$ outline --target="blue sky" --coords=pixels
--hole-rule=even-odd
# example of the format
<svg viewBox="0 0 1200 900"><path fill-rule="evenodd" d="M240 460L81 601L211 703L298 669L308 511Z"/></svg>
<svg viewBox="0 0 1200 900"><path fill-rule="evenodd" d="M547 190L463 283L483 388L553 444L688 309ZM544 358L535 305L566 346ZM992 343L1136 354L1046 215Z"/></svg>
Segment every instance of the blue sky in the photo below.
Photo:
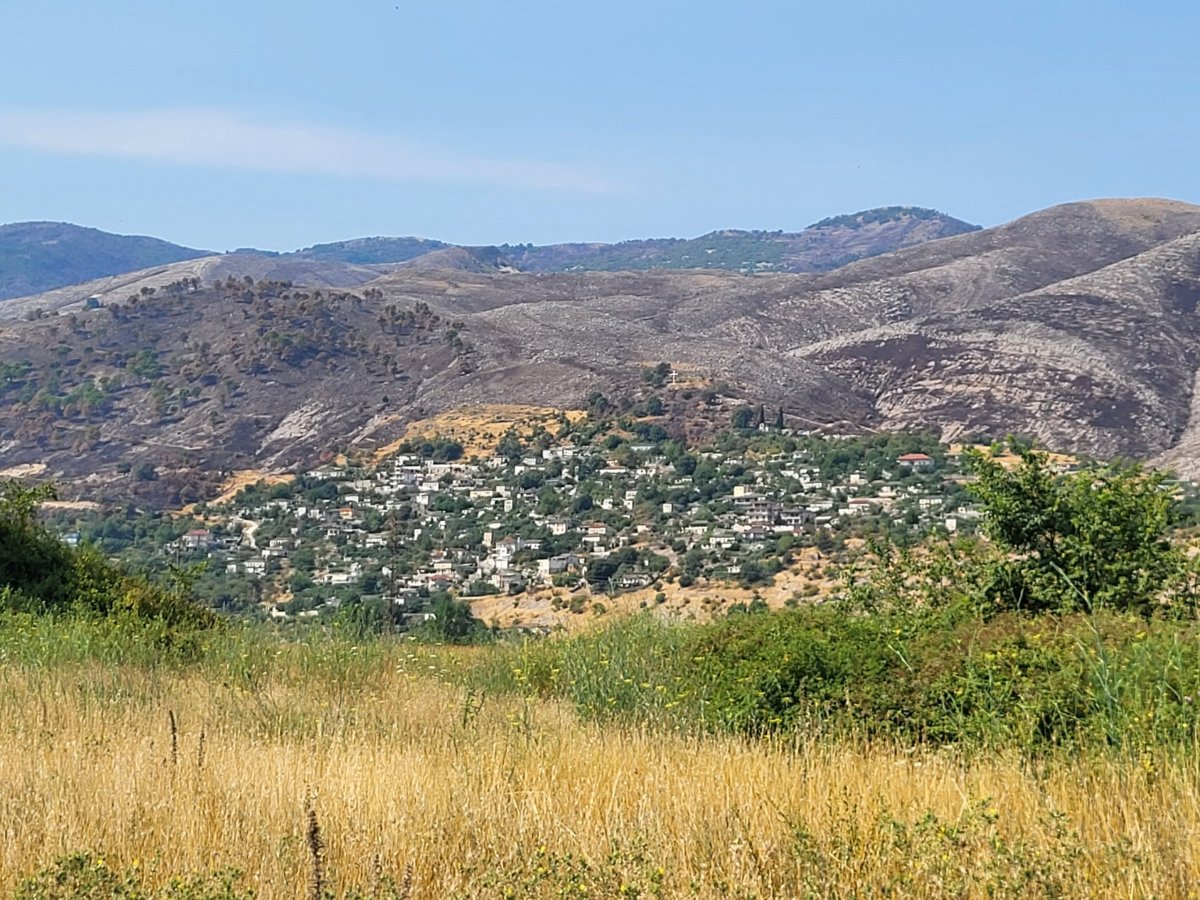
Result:
<svg viewBox="0 0 1200 900"><path fill-rule="evenodd" d="M414 234L462 243L547 242L694 235L725 227L797 230L826 216L894 203L928 206L988 226L1058 202L1102 196L1165 196L1200 203L1200 56L1194 49L1200 6L1189 2L854 2L513 0L485 3L472 0L123 2L41 1L9 5L0 15L0 221L62 220L219 250L245 246L286 249L356 236Z"/></svg>

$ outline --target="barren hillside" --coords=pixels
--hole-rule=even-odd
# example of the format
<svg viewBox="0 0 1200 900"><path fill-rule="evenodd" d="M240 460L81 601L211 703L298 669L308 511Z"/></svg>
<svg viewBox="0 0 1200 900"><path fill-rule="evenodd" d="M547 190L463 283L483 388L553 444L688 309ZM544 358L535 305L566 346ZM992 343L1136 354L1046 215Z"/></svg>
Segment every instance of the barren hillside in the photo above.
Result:
<svg viewBox="0 0 1200 900"><path fill-rule="evenodd" d="M339 449L385 446L411 420L473 404L507 403L584 408L600 393L613 408L658 409L676 432L696 433L728 422L729 405L743 401L783 407L793 424L872 428L933 427L948 435L1026 433L1058 448L1103 456L1162 457L1189 469L1200 426L1192 391L1200 364L1200 208L1175 202L1131 200L1068 204L992 229L926 243L821 274L746 274L718 271L533 274L500 271L476 253L480 271L361 265L237 254L196 260L0 305L14 313L0 323L0 459L5 465L46 464L51 472L124 491L132 487L201 496L223 471L306 466ZM676 371L670 384L653 388L642 379L643 369L662 360ZM453 261L464 251L438 250Z"/></svg>

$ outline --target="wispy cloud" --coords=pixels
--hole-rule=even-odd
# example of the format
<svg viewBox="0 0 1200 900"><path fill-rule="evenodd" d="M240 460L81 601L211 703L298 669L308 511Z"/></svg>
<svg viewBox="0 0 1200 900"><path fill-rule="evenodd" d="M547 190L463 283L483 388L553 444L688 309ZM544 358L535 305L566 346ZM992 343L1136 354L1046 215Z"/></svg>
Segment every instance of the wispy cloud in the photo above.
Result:
<svg viewBox="0 0 1200 900"><path fill-rule="evenodd" d="M81 154L183 165L222 167L275 172L362 177L396 181L467 183L590 193L607 192L605 182L581 170L560 164L472 156L420 145L395 135L300 123L268 122L247 114L212 108L182 108L133 112L96 112L57 110L0 109L0 144L66 154Z"/></svg>

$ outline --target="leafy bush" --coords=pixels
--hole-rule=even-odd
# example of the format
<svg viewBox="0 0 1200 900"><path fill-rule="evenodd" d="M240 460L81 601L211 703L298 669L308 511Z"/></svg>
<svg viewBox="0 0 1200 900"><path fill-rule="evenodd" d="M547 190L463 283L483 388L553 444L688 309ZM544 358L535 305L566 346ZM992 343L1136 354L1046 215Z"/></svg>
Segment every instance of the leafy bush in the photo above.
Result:
<svg viewBox="0 0 1200 900"><path fill-rule="evenodd" d="M103 857L87 853L78 853L64 857L25 880L17 889L14 900L106 900L111 897L127 900L253 900L256 892L238 887L241 873L234 870L171 878L168 883L158 888L149 888L144 885L144 872L137 866L119 870L109 865Z"/></svg>
<svg viewBox="0 0 1200 900"><path fill-rule="evenodd" d="M243 873L231 868L186 875L175 875L158 884L156 875L139 864L117 869L102 856L90 853L75 853L62 858L22 881L12 900L139 900L255 900L259 892L244 885ZM368 890L358 886L350 886L336 893L328 887L321 887L321 898L341 897L345 900L364 900L369 897L385 900L401 900L411 895L411 884L379 873Z"/></svg>
<svg viewBox="0 0 1200 900"><path fill-rule="evenodd" d="M7 482L0 491L0 611L45 613L120 614L143 620L155 620L181 630L209 627L216 623L213 613L188 599L188 573L178 572L175 587L166 589L123 571L92 547L71 548L36 521L40 503L54 495L52 487L28 488L16 482Z"/></svg>
<svg viewBox="0 0 1200 900"><path fill-rule="evenodd" d="M1039 611L1102 607L1135 611L1146 616L1169 603L1177 608L1194 606L1194 599L1184 593L1167 598L1168 587L1186 577L1184 554L1167 541L1171 498L1164 489L1164 474L1144 472L1134 464L1093 467L1062 477L1051 472L1046 454L1023 447L1015 447L1022 463L1009 471L992 456L975 452L968 459L977 479L970 489L983 503L985 531L1008 559L996 567L988 598L1000 608Z"/></svg>
<svg viewBox="0 0 1200 900"><path fill-rule="evenodd" d="M480 643L490 638L491 634L486 625L474 616L468 603L454 599L448 592L441 591L431 596L429 608L434 617L413 631L415 636L442 643L463 644Z"/></svg>
<svg viewBox="0 0 1200 900"><path fill-rule="evenodd" d="M859 614L829 604L758 615L736 615L706 625L661 623L649 615L629 618L585 634L504 649L474 673L481 686L567 698L586 719L625 720L680 729L760 735L800 732L883 738L905 742L1021 749L1027 753L1058 746L1141 746L1191 743L1198 723L1196 699L1200 698L1200 624L1105 612L1036 618L1009 611L983 620L968 606Z"/></svg>

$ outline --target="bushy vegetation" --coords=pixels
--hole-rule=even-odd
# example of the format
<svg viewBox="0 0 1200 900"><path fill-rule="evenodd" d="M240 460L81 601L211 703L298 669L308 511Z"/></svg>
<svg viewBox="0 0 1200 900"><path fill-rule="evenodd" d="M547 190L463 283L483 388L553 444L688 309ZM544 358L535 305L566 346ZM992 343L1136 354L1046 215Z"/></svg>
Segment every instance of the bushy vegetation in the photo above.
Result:
<svg viewBox="0 0 1200 900"><path fill-rule="evenodd" d="M972 463L989 541L973 538L899 549L882 543L849 574L835 601L766 615L737 614L708 625L666 624L648 616L575 638L524 645L500 666L486 674L514 688L567 699L587 718L633 720L689 730L724 731L754 735L799 731L886 738L907 743L955 743L1039 752L1058 746L1139 746L1192 743L1197 725L1196 698L1200 696L1200 626L1195 617L1194 565L1168 539L1170 501L1162 476L1116 465L1059 475L1050 472L1045 455L1023 448L1016 467L1003 468L992 454L977 454Z"/></svg>
<svg viewBox="0 0 1200 900"><path fill-rule="evenodd" d="M86 898L121 898L125 900L254 900L255 892L237 886L241 876L236 870L172 877L163 888L146 887L144 873L139 865L118 870L112 866L100 855L81 852L66 856L24 879L13 896L13 900L82 900Z"/></svg>
<svg viewBox="0 0 1200 900"><path fill-rule="evenodd" d="M120 569L93 547L73 548L42 526L36 515L41 502L54 495L51 487L30 488L12 480L0 487L0 612L45 613L102 616L125 616L148 622L152 621L182 633L214 625L214 615L188 598L186 573L180 572L173 587L166 588Z"/></svg>
<svg viewBox="0 0 1200 900"><path fill-rule="evenodd" d="M475 675L483 685L566 699L587 719L636 722L680 730L757 735L799 733L895 740L905 744L954 744L1041 753L1056 747L1144 747L1163 744L1192 746L1197 725L1196 698L1200 696L1200 627L1109 613L1034 618L1011 612L986 620L962 610L934 615L891 613L862 616L827 607L732 616L711 625L664 624L647 615L574 638L531 643L503 651Z"/></svg>
<svg viewBox="0 0 1200 900"><path fill-rule="evenodd" d="M814 224L809 228L844 227L852 227L870 224L880 224L908 218L924 221L945 218L944 214L936 210L926 208L906 206L891 206L850 214L845 214L823 219Z"/></svg>
<svg viewBox="0 0 1200 900"><path fill-rule="evenodd" d="M1159 608L1178 613L1191 613L1196 599L1183 552L1169 542L1171 498L1165 489L1166 475L1143 472L1133 464L1092 467L1061 477L1050 471L1046 454L1018 447L1021 464L1011 471L983 452L973 454L970 465L977 479L970 488L984 504L986 531L1004 558L994 566L994 583L987 588L987 599L1000 607L1033 611L1108 608L1149 614Z"/></svg>

